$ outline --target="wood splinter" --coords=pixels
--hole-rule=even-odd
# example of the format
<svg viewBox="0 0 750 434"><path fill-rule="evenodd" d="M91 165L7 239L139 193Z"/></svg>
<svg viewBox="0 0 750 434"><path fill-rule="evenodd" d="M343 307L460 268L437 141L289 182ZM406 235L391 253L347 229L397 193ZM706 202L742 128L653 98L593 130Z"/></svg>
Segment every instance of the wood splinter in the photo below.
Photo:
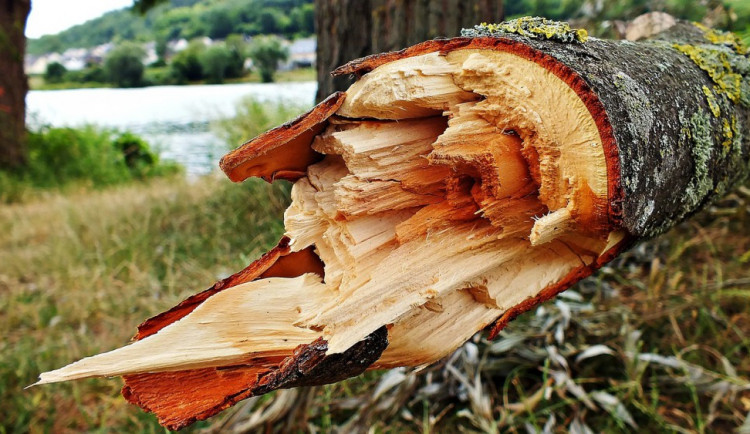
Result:
<svg viewBox="0 0 750 434"><path fill-rule="evenodd" d="M222 169L238 183L250 176L293 180L292 203L284 215L286 234L278 246L244 270L142 324L133 344L40 375L40 384L96 376L124 376L123 396L156 415L164 426L175 430L215 414L241 400L279 388L329 383L373 369L430 364L451 353L475 333L489 327L493 336L514 317L563 291L637 241L663 232L724 192L747 174L748 77L731 70L742 83L737 89L721 86L697 55L719 53L747 66L747 58L739 45L716 43L701 29L681 22L659 36L664 42L628 43L585 39L561 23L524 19L508 25L480 26L460 38L429 41L401 51L363 58L338 69L338 74L354 74L359 78L346 93L337 93L297 120L261 135L223 158Z"/></svg>

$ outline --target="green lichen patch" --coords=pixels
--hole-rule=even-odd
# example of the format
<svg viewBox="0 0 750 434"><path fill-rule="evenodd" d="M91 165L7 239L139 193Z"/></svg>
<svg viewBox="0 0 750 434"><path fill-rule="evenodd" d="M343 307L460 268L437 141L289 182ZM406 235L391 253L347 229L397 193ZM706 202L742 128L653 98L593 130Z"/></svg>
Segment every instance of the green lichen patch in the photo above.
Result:
<svg viewBox="0 0 750 434"><path fill-rule="evenodd" d="M703 86L702 88L705 95L711 111L714 116L718 118L721 114L721 110L719 105L713 92L707 86Z"/></svg>
<svg viewBox="0 0 750 434"><path fill-rule="evenodd" d="M696 22L694 25L703 31L705 39L712 44L723 45L731 48L736 54L743 55L747 54L747 48L742 39L735 34L730 32L726 32L710 28Z"/></svg>
<svg viewBox="0 0 750 434"><path fill-rule="evenodd" d="M515 34L534 39L546 39L555 40L563 42L585 42L588 38L588 34L585 29L577 29L571 28L567 22L562 22L550 20L540 17L524 17L497 24L493 24L483 23L474 27L473 29L462 29L461 35L467 37L479 37L486 36L499 37L508 34Z"/></svg>
<svg viewBox="0 0 750 434"><path fill-rule="evenodd" d="M714 83L713 93L727 97L731 102L750 108L750 58L748 58L748 49L740 38L732 33L714 30L697 23L693 23L702 33L706 43L700 44L674 43L672 47L689 57L692 61L708 74ZM705 86L704 91L713 114L718 117L716 108L722 106L712 96Z"/></svg>
<svg viewBox="0 0 750 434"><path fill-rule="evenodd" d="M722 145L724 149L724 154L728 153L731 147L734 134L730 121L725 118L722 121L722 130L724 139Z"/></svg>
<svg viewBox="0 0 750 434"><path fill-rule="evenodd" d="M716 85L714 89L717 93L727 96L733 103L740 103L743 99L743 75L735 71L730 60L738 60L730 58L730 51L722 47L707 45L674 44L673 48L688 56L694 62L703 70L707 72Z"/></svg>
<svg viewBox="0 0 750 434"><path fill-rule="evenodd" d="M688 209L694 209L706 196L713 188L713 182L709 172L709 166L713 149L713 141L711 131L711 123L709 115L700 110L691 116L690 121L690 137L692 141L691 151L694 165L694 174L688 187L685 193L688 199L689 205Z"/></svg>

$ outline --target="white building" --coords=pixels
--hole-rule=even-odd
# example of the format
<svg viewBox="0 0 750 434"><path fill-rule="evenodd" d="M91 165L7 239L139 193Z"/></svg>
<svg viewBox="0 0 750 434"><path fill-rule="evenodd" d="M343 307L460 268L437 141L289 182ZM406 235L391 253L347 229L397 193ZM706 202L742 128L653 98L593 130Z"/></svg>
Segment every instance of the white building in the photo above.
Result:
<svg viewBox="0 0 750 434"><path fill-rule="evenodd" d="M298 39L292 42L289 46L289 62L293 68L305 67L310 67L314 65L316 60L316 53L317 43L316 39L311 37L311 38Z"/></svg>

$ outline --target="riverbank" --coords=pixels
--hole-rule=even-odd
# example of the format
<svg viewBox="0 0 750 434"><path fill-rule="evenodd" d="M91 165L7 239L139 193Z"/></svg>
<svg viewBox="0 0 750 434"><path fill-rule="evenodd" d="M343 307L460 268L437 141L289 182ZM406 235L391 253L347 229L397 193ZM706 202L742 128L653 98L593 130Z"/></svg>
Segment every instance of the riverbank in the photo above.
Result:
<svg viewBox="0 0 750 434"><path fill-rule="evenodd" d="M30 90L54 90L77 89L102 88L115 88L112 84L95 82L84 82L86 83L74 82L46 83L43 76L39 75L29 76L29 86ZM277 71L275 75L275 83L316 81L316 72L314 68L299 68L285 71ZM253 71L240 78L227 79L224 84L250 83L262 83L260 75L257 71ZM146 76L147 82L149 77L163 73L162 68L158 69L151 68L146 70ZM184 86L209 84L205 79L200 81L190 82ZM153 83L143 87L156 86L160 86L160 83L152 82Z"/></svg>

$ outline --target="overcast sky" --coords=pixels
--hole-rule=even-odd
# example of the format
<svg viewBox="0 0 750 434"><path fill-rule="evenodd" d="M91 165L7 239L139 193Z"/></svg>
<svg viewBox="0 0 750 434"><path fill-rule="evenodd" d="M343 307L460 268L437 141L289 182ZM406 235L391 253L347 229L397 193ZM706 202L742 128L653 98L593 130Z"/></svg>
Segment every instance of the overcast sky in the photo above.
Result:
<svg viewBox="0 0 750 434"><path fill-rule="evenodd" d="M32 8L27 23L26 36L30 38L37 38L43 35L57 33L70 27L100 16L106 12L132 5L133 0L32 0Z"/></svg>

